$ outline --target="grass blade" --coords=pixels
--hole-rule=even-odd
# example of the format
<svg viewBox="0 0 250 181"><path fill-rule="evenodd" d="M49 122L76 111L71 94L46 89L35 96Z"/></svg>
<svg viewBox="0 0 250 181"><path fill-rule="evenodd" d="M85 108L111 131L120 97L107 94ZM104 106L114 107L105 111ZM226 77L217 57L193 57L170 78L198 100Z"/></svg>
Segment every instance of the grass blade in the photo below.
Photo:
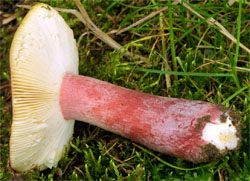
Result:
<svg viewBox="0 0 250 181"><path fill-rule="evenodd" d="M236 67L238 60L239 49L240 37L241 21L242 5L242 1L240 0L239 3L238 15L237 22L237 39L236 50L234 58L234 61L232 67L232 71L234 80L236 85L238 89L240 89L240 85L236 69Z"/></svg>
<svg viewBox="0 0 250 181"><path fill-rule="evenodd" d="M207 165L202 165L198 167L190 168L185 168L179 167L165 161L148 150L139 145L135 143L133 143L134 145L142 150L148 154L152 156L159 161L168 166L178 170L183 170L187 171L201 169L199 168L211 166L211 164L216 164L216 161L215 163L205 164Z"/></svg>
<svg viewBox="0 0 250 181"><path fill-rule="evenodd" d="M168 4L169 8L168 10L169 18L169 22L170 30L169 28L170 33L170 37L171 53L173 65L173 70L176 71L177 71L177 63L176 59L175 44L174 39L173 24L173 18L172 13L171 0L168 0ZM176 81L178 77L176 76L178 75L175 75L175 79Z"/></svg>
<svg viewBox="0 0 250 181"><path fill-rule="evenodd" d="M224 101L223 102L222 104L225 105L231 100L241 93L242 92L248 88L249 90L250 87L248 86L246 86L240 89L232 95L229 97Z"/></svg>
<svg viewBox="0 0 250 181"><path fill-rule="evenodd" d="M193 72L185 72L169 71L164 71L153 69L149 69L138 67L134 68L133 66L119 66L120 68L124 68L126 70L136 70L138 71L151 73L164 74L174 75L183 76L194 76L211 77L232 77L232 74L230 73L209 73Z"/></svg>

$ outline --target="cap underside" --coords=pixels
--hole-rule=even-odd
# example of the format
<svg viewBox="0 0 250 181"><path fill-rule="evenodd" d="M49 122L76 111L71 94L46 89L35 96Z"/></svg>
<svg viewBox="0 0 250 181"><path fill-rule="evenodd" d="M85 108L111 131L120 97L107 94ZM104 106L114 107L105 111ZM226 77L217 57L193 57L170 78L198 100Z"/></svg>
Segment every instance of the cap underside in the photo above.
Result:
<svg viewBox="0 0 250 181"><path fill-rule="evenodd" d="M16 33L12 42L10 53L10 59L13 115L11 131L10 146L10 163L12 168L20 172L23 172L36 167L41 170L53 166L57 164L70 140L72 136L73 132L74 121L64 120L63 116L60 109L59 96L62 79L65 73L78 74L78 55L75 41L72 30L68 26L60 15L54 9L47 5L39 3L32 8L23 20Z"/></svg>

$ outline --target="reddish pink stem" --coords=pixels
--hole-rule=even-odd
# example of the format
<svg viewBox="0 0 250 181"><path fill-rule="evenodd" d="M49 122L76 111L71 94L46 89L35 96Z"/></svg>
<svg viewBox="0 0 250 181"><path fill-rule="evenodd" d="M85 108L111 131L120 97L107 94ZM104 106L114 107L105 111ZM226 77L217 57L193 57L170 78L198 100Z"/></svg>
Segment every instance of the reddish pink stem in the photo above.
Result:
<svg viewBox="0 0 250 181"><path fill-rule="evenodd" d="M222 112L219 106L214 104L204 102L181 99L161 97L147 94L113 85L109 83L88 77L75 75L66 74L64 77L61 89L60 102L62 111L65 119L70 120L70 119L83 121L120 135L127 137L152 149L160 152L173 155L190 161L197 162L207 161L215 155L210 155L209 144L201 138L202 130L206 122L202 121L210 117L211 122L220 118Z"/></svg>

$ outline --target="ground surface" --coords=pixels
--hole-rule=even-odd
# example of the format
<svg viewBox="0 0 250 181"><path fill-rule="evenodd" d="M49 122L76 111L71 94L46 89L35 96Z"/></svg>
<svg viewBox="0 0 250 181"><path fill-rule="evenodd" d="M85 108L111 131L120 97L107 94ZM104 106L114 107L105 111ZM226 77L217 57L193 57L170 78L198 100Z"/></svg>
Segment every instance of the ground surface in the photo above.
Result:
<svg viewBox="0 0 250 181"><path fill-rule="evenodd" d="M249 40L250 8L249 4L236 2L229 7L224 1L190 1L189 5L194 11L182 4L170 6L168 1L145 0L115 1L93 1L83 0L82 2L91 19L102 31L107 33L130 52L146 57L142 60L127 57L96 38L84 25L80 20L70 13L61 13L74 32L78 45L80 60L80 74L93 77L125 87L157 95L214 102L225 105L235 110L242 115L242 145L238 151L229 154L217 162L206 164L195 164L176 158L158 153L135 144L131 141L98 128L84 123L76 123L74 136L69 151L54 169L42 171L33 170L25 175L14 174L8 166L8 143L10 134L11 116L11 98L8 53L15 30L28 10L16 7L17 1L1 0L1 17L2 21L1 28L1 78L0 137L1 141L0 180L5 180L17 178L26 179L56 180L60 179L69 180L157 180L250 180L249 167L249 150L250 84L249 80L250 64L249 60L250 56L246 49L239 47L239 41L249 48ZM69 0L59 1L40 0L54 7L77 9L75 3ZM119 34L119 31L164 7L171 7L171 11L167 10L150 18L146 21ZM236 38L238 42L234 43L215 25L210 24L206 21L213 17ZM37 1L25 0L23 4L32 5ZM172 71L171 76L166 75L167 71ZM13 20L6 23L15 13ZM196 72L190 75L186 72Z"/></svg>

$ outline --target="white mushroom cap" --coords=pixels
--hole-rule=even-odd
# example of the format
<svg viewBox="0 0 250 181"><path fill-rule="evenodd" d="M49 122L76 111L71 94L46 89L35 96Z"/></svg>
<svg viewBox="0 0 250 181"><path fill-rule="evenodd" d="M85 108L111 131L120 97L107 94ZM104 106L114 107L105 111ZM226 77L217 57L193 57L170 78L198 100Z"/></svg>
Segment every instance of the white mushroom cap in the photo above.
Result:
<svg viewBox="0 0 250 181"><path fill-rule="evenodd" d="M35 167L41 170L55 166L63 155L67 144L68 145L73 133L74 121L64 120L60 107L59 100L60 88L64 74L67 73L78 74L78 54L75 41L72 30L68 26L60 15L54 9L47 5L39 3L31 9L22 22L15 35L11 46L10 55L11 80L12 92L13 117L11 130L10 147L10 163L12 168L20 172L24 172Z"/></svg>

